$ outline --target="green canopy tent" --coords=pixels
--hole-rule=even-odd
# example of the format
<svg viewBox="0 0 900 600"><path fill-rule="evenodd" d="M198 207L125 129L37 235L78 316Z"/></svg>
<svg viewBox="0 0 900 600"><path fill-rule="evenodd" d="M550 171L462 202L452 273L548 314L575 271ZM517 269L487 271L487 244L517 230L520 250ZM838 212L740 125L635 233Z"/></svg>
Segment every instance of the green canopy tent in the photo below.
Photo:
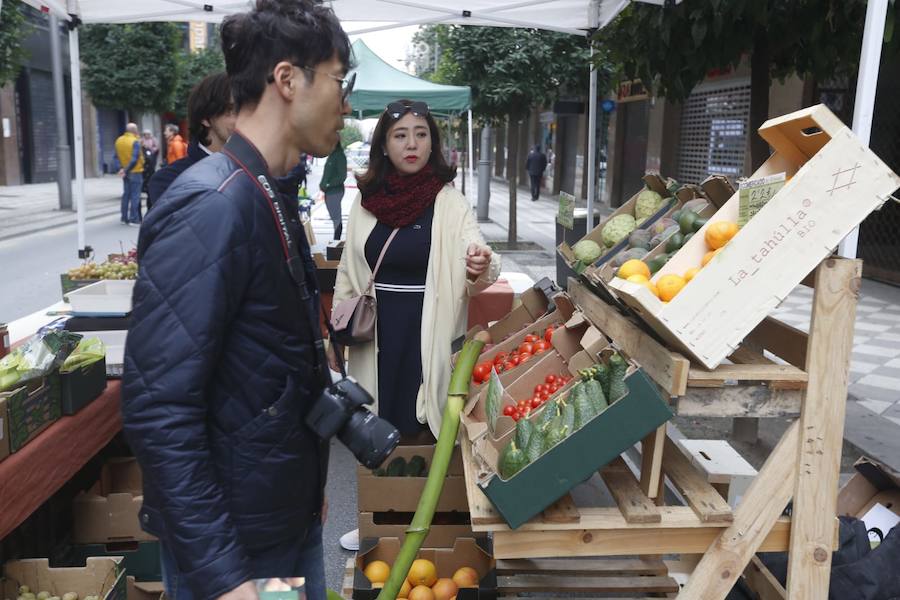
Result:
<svg viewBox="0 0 900 600"><path fill-rule="evenodd" d="M467 113L468 119L468 143L467 152L469 177L473 170L472 139L471 90L469 86L457 86L436 84L413 76L390 65L374 53L362 40L358 39L352 45L354 61L356 65L351 72L356 74L356 80L350 99L353 116L361 119L380 116L388 103L400 99L407 99L427 102L432 115L450 118ZM468 190L471 182L466 181Z"/></svg>

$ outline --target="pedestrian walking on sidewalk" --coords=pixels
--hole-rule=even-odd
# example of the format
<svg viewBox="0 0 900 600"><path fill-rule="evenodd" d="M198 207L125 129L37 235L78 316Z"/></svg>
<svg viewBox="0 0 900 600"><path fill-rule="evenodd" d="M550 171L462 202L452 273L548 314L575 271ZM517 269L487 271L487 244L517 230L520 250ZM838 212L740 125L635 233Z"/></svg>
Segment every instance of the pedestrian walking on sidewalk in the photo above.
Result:
<svg viewBox="0 0 900 600"><path fill-rule="evenodd" d="M485 243L466 199L452 185L457 168L447 165L441 147L439 128L425 103L405 100L389 104L374 129L367 172L357 177L359 191L350 210L346 243L336 277L334 303L362 294L373 285L377 302L376 341L349 347L349 373L376 398L378 414L395 426L407 442L433 443L440 427L450 376L451 341L466 333L468 299L490 286L499 276L500 259ZM357 530L342 536L341 546L351 549L359 543Z"/></svg>
<svg viewBox="0 0 900 600"><path fill-rule="evenodd" d="M138 126L134 123L127 123L125 132L117 138L114 144L115 152L115 158L119 165L118 174L123 180L123 192L121 206L121 220L122 224L140 225L141 219L140 205L143 180L144 159L138 134Z"/></svg>
<svg viewBox="0 0 900 600"><path fill-rule="evenodd" d="M526 157L526 169L529 175L532 201L537 201L539 197L541 185L541 181L548 162L547 157L541 150L540 145L535 145Z"/></svg>
<svg viewBox="0 0 900 600"><path fill-rule="evenodd" d="M192 90L188 99L188 117L191 142L188 147L186 156L162 168L151 180L148 191L148 211L153 206L180 174L196 163L214 152L220 152L235 128L236 115L228 75L224 72L209 75L200 81Z"/></svg>
<svg viewBox="0 0 900 600"><path fill-rule="evenodd" d="M315 0L257 0L253 9L226 17L219 32L237 114L236 129L220 153L211 154L180 175L146 217L137 248L142 273L135 286L122 386L122 429L144 473L140 525L160 541L163 585L170 600L259 600L254 579L303 576L308 600L326 600L322 539L329 443L307 424L307 417L332 381L319 330L320 302L313 259L296 210L277 181L296 164L302 151L325 157L336 145L345 115L350 113L350 42L333 10Z"/></svg>
<svg viewBox="0 0 900 600"><path fill-rule="evenodd" d="M155 172L159 153L159 145L157 140L150 130L147 129L142 132L141 145L141 151L144 157L144 166L142 186L142 192L148 193L148 187L149 181ZM147 208L150 209L150 202L148 196Z"/></svg>
<svg viewBox="0 0 900 600"><path fill-rule="evenodd" d="M164 135L167 144L166 165L171 164L187 156L187 144L181 136L179 126L171 123L165 126Z"/></svg>
<svg viewBox="0 0 900 600"><path fill-rule="evenodd" d="M346 178L347 160L340 142L339 141L332 153L327 158L320 183L320 190L324 193L326 207L333 223L334 231L333 240L340 240L342 233L342 216L341 205L345 190L344 183Z"/></svg>

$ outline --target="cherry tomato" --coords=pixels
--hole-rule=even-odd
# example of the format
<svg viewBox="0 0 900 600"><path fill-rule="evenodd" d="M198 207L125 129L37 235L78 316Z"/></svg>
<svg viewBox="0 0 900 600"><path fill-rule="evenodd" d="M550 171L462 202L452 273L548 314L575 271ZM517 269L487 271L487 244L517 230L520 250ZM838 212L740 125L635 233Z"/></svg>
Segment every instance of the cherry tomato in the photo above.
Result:
<svg viewBox="0 0 900 600"><path fill-rule="evenodd" d="M529 352L528 354L520 354L519 363L520 364L526 362L532 358L532 356Z"/></svg>
<svg viewBox="0 0 900 600"><path fill-rule="evenodd" d="M523 409L525 406L530 404L531 403L527 400L521 400L516 403L516 408L519 410Z"/></svg>
<svg viewBox="0 0 900 600"><path fill-rule="evenodd" d="M506 370L504 365L505 364L501 363L500 364L496 364L493 368L497 371L498 374L502 373Z"/></svg>
<svg viewBox="0 0 900 600"><path fill-rule="evenodd" d="M536 341L533 346L535 353L541 350L547 350L551 347L549 343L543 340Z"/></svg>
<svg viewBox="0 0 900 600"><path fill-rule="evenodd" d="M538 341L539 337L538 336L533 334L525 335L524 342L529 343L533 343L537 341Z"/></svg>
<svg viewBox="0 0 900 600"><path fill-rule="evenodd" d="M538 394L545 389L544 386L544 384L537 384L534 388L534 393L537 394Z"/></svg>
<svg viewBox="0 0 900 600"><path fill-rule="evenodd" d="M557 390L558 392L559 387L558 385L554 383L555 384L551 384L549 388L549 393L552 394L556 393Z"/></svg>
<svg viewBox="0 0 900 600"><path fill-rule="evenodd" d="M542 404L542 400L539 396L535 396L531 401L530 405L532 409L536 409L537 408Z"/></svg>
<svg viewBox="0 0 900 600"><path fill-rule="evenodd" d="M474 368L473 375L477 382L483 381L487 380L490 374L492 363L480 363Z"/></svg>
<svg viewBox="0 0 900 600"><path fill-rule="evenodd" d="M545 376L545 383L548 384L554 384L557 380L557 376L552 374Z"/></svg>
<svg viewBox="0 0 900 600"><path fill-rule="evenodd" d="M508 361L503 365L504 367L504 371L507 371L515 368L516 364L512 362Z"/></svg>
<svg viewBox="0 0 900 600"><path fill-rule="evenodd" d="M531 354L534 350L534 346L533 343L525 342L519 346L518 350L520 354L525 353Z"/></svg>
<svg viewBox="0 0 900 600"><path fill-rule="evenodd" d="M552 339L552 335L555 329L554 326L548 326L545 331L543 336L545 341L548 343L550 343Z"/></svg>
<svg viewBox="0 0 900 600"><path fill-rule="evenodd" d="M493 364L496 365L502 364L506 361L508 354L509 353L504 352L500 352L495 356L493 360Z"/></svg>
<svg viewBox="0 0 900 600"><path fill-rule="evenodd" d="M530 403L531 402L527 403L525 407L520 410L520 413L523 418L527 417L530 413L532 409L531 408Z"/></svg>
<svg viewBox="0 0 900 600"><path fill-rule="evenodd" d="M514 366L517 366L520 362L520 355L518 354L514 354L510 360Z"/></svg>
<svg viewBox="0 0 900 600"><path fill-rule="evenodd" d="M519 411L515 411L511 416L514 421L517 422L523 417Z"/></svg>
<svg viewBox="0 0 900 600"><path fill-rule="evenodd" d="M549 398L550 394L550 392L545 390L540 393L540 396L542 400L546 400Z"/></svg>
<svg viewBox="0 0 900 600"><path fill-rule="evenodd" d="M503 415L508 416L512 416L516 409L513 405L505 405L503 408Z"/></svg>

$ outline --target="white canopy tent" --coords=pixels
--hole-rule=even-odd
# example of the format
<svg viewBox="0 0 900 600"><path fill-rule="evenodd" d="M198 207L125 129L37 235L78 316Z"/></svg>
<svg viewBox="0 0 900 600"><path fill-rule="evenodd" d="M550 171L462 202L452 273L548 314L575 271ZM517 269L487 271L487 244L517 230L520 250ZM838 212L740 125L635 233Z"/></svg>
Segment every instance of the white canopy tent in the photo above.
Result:
<svg viewBox="0 0 900 600"><path fill-rule="evenodd" d="M354 34L413 25L448 24L537 28L581 35L607 25L631 0L429 0L331 0L327 2L343 22L362 23L361 27L347 31ZM219 22L228 15L247 10L251 4L248 0L145 0L138 2L119 0L23 0L28 4L69 21L75 16L85 23L117 23L155 21L196 21ZM887 0L869 0L858 83L853 129L866 144L869 139L887 4ZM74 198L78 213L78 237L79 251L85 248L84 221L82 122L81 93L72 91L76 166ZM593 215L595 195L595 171L596 141L594 135L589 135L587 214ZM72 90L80 90L80 64L77 27L69 35ZM589 131L596 129L597 79L595 70L591 69L589 97ZM856 256L855 232L852 241L842 252ZM469 172L472 172L472 140L469 133ZM674 0L635 0L660 5ZM588 218L588 230L593 221Z"/></svg>

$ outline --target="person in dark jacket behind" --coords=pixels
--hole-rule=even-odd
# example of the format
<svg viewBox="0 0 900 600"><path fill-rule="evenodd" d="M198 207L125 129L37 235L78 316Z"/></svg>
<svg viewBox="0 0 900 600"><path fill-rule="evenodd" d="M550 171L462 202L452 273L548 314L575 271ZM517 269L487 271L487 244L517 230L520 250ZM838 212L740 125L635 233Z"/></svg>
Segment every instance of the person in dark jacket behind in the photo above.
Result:
<svg viewBox="0 0 900 600"><path fill-rule="evenodd" d="M322 177L319 186L325 197L325 204L333 224L334 231L333 240L340 240L342 233L342 213L341 209L342 201L345 191L344 183L347 175L347 158L339 141L328 157L325 164Z"/></svg>
<svg viewBox="0 0 900 600"><path fill-rule="evenodd" d="M540 191L542 177L547 165L547 157L541 150L540 145L535 145L526 157L526 169L529 175L530 181L532 200L534 201L538 200Z"/></svg>
<svg viewBox="0 0 900 600"><path fill-rule="evenodd" d="M234 129L236 116L228 74L221 72L206 77L193 88L188 98L188 109L189 129L191 142L187 149L187 156L167 165L154 174L148 185L148 211L163 194L177 177L191 166L212 153L221 151Z"/></svg>
<svg viewBox="0 0 900 600"><path fill-rule="evenodd" d="M313 261L295 208L284 215L284 225L297 245L304 284L297 284L288 269L282 237L267 183L288 173L303 152L326 157L338 142L351 86L343 81L350 65L350 43L332 9L311 0L258 0L252 11L226 17L221 29L222 46L238 115L236 130L223 149L192 166L179 177L146 216L138 244L140 271L134 290L132 318L126 345L122 393L123 431L143 471L143 504L138 515L143 529L159 538L165 591L171 600L258 600L254 579L303 576L309 600L325 600L322 530L329 445L304 424L308 411L332 379L317 334L320 306Z"/></svg>

